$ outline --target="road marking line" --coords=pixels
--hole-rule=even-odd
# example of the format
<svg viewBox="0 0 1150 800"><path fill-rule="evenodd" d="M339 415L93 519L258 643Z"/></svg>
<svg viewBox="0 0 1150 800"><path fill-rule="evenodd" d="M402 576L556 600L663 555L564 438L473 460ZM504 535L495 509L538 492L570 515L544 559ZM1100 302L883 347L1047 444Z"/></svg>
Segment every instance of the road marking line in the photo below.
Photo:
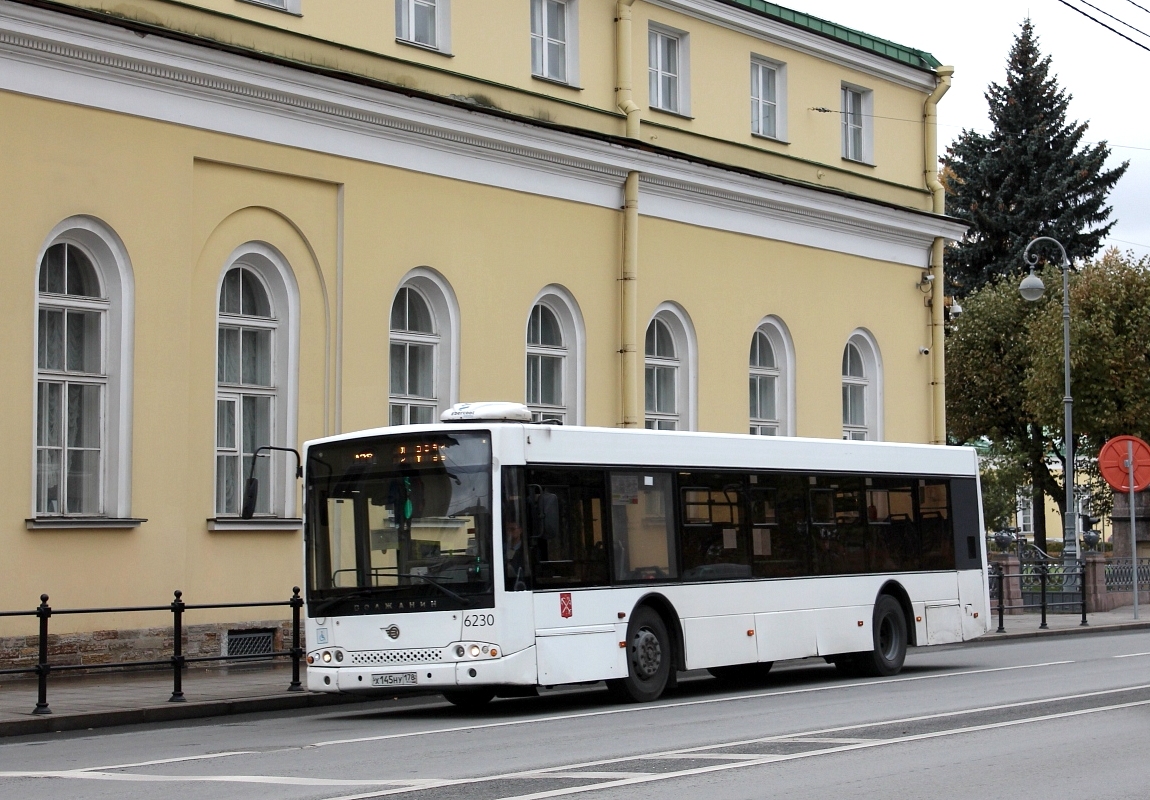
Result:
<svg viewBox="0 0 1150 800"><path fill-rule="evenodd" d="M703 753L699 752L687 753L676 752L649 756L642 756L634 760L660 759L658 760L689 760L702 759L757 760L763 758L763 754L716 753Z"/></svg>
<svg viewBox="0 0 1150 800"><path fill-rule="evenodd" d="M1137 653L1118 655L1112 657L1114 658L1126 658L1135 657L1150 656L1150 652L1143 652L1141 653Z"/></svg>
<svg viewBox="0 0 1150 800"><path fill-rule="evenodd" d="M526 777L548 777L552 772L576 770L671 756L690 758L689 754L712 749L767 743L784 743L797 737L840 732L859 729L995 711L1033 705L1094 697L1122 692L1150 689L1150 683L1136 686L1090 692L1039 700L1034 700L905 718L857 724L793 734L787 734L644 754L612 758L527 771L457 779L443 779L431 785L409 788L398 788L384 791L334 797L326 800L362 800L412 792L421 789L467 784L475 784L498 780ZM836 752L844 748L831 748L796 754L765 754L758 757L760 763L791 759L796 755ZM847 749L888 743L897 740L865 739L855 744L842 746Z"/></svg>
<svg viewBox="0 0 1150 800"><path fill-rule="evenodd" d="M628 777L641 777L653 774L648 772L604 771L572 771L570 772L549 772L544 775L529 773L512 777L530 778L595 778L614 779Z"/></svg>
<svg viewBox="0 0 1150 800"><path fill-rule="evenodd" d="M874 737L866 738L832 737L806 737L796 736L794 737L786 737L775 740L781 743L797 742L798 743L819 743L848 744L859 743L869 741L873 741Z"/></svg>
<svg viewBox="0 0 1150 800"><path fill-rule="evenodd" d="M224 752L181 757L177 757L122 764L83 768L73 771L107 771L165 764L204 760L242 755L258 754L262 751L228 751Z"/></svg>
<svg viewBox="0 0 1150 800"><path fill-rule="evenodd" d="M61 771L0 771L0 778L50 778L131 782L150 782L169 783L176 782L241 783L310 786L400 786L422 788L422 783L415 780L356 780L254 775L214 775L188 776L98 772L89 770L65 770Z"/></svg>
<svg viewBox="0 0 1150 800"><path fill-rule="evenodd" d="M645 783L669 780L696 775L802 759L818 756L888 745L912 742L1027 724L1107 711L1150 705L1150 700L1134 702L1024 719L896 738L849 745L817 751L781 756L774 756L759 760L713 765L674 772L618 780L580 787L571 787L528 794L507 796L498 800L538 800ZM360 795L365 800L373 795Z"/></svg>
<svg viewBox="0 0 1150 800"><path fill-rule="evenodd" d="M725 697L608 709L601 710L454 727L324 741L303 746L307 748L313 748L380 741L438 734L463 732L620 714L648 712L737 701L814 693L818 692L956 677L1073 664L1072 659L1033 664L877 680L738 695Z"/></svg>

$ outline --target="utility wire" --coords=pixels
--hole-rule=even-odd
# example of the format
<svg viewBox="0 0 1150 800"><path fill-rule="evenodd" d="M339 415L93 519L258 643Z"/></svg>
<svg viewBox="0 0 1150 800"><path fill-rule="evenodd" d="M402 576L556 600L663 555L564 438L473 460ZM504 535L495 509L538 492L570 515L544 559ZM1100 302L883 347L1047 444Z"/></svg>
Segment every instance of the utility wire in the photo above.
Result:
<svg viewBox="0 0 1150 800"><path fill-rule="evenodd" d="M1126 40L1146 51L1150 53L1150 48L1143 44L1129 37L1079 8L1064 0L1058 0L1058 2L1086 17L1097 24L1107 29Z"/></svg>
<svg viewBox="0 0 1150 800"><path fill-rule="evenodd" d="M1131 4L1144 11L1150 14L1150 9L1143 6L1133 0L1128 0Z"/></svg>
<svg viewBox="0 0 1150 800"><path fill-rule="evenodd" d="M1150 38L1150 35L1136 27L1094 5L1087 0L1078 0L1089 7L1124 26L1131 29L1144 36Z"/></svg>

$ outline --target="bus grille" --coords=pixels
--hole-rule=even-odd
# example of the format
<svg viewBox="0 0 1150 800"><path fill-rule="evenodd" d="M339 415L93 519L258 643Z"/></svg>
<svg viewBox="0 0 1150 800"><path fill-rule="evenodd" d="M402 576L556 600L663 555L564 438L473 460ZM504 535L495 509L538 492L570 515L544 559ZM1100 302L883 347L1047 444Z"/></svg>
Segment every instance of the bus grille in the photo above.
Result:
<svg viewBox="0 0 1150 800"><path fill-rule="evenodd" d="M443 651L438 649L415 649L407 650L361 651L351 653L351 664L356 665L423 663L439 662L443 660Z"/></svg>

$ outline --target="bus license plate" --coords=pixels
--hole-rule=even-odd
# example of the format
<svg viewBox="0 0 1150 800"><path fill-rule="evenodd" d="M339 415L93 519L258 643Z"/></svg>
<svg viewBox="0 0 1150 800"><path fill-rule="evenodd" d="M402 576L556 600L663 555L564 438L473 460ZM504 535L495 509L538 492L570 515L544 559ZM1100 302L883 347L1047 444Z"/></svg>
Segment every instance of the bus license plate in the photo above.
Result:
<svg viewBox="0 0 1150 800"><path fill-rule="evenodd" d="M402 673L372 674L372 685L376 687L413 685L417 685L417 673L413 672L406 672Z"/></svg>

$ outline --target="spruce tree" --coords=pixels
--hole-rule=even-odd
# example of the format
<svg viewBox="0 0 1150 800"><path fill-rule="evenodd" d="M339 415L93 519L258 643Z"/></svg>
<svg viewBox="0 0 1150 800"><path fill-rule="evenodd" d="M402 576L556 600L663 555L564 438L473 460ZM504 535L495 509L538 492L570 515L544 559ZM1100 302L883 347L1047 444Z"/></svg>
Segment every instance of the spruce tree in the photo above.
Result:
<svg viewBox="0 0 1150 800"><path fill-rule="evenodd" d="M1042 56L1032 23L1025 19L1010 51L1005 85L991 84L986 93L993 130L988 136L965 128L944 156L949 214L971 225L967 235L947 252L949 289L961 297L1002 276L1023 272L1022 254L1027 244L1038 235L1052 236L1064 245L1071 260L1092 258L1113 226L1105 197L1127 169L1128 161L1110 170L1104 167L1110 151L1105 142L1080 147L1088 124L1066 121L1070 95L1060 88L1050 70L1051 58ZM1045 247L1036 253L1045 259L1053 257Z"/></svg>

